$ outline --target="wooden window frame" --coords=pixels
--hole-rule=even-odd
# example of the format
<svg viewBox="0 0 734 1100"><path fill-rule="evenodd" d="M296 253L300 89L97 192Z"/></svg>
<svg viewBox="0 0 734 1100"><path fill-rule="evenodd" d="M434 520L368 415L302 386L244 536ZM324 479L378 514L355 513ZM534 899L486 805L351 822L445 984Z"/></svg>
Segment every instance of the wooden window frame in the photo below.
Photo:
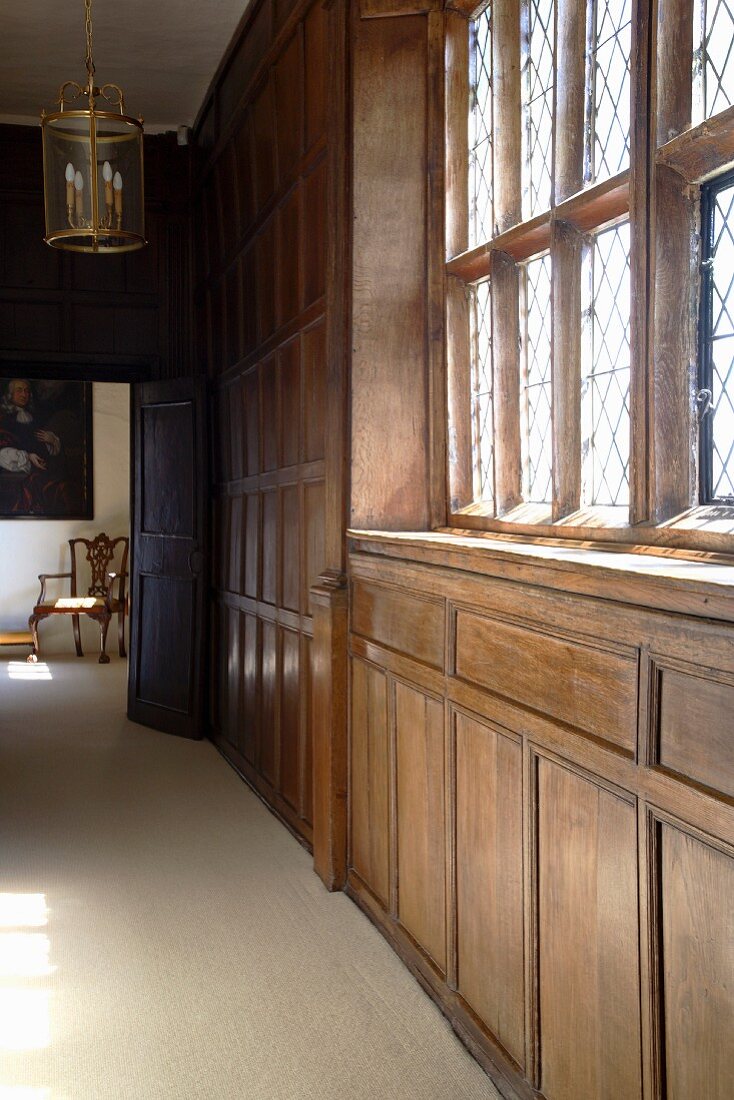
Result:
<svg viewBox="0 0 734 1100"><path fill-rule="evenodd" d="M699 504L698 433L696 406L700 184L734 167L734 106L693 128L691 68L681 56L681 41L693 48L693 0L632 0L631 148L629 169L610 179L584 186L585 7L572 0L556 0L556 88L554 96L554 203L548 213L520 222L520 193L495 197L497 232L490 242L468 249L468 123L469 19L484 6L473 0L455 0L445 15L446 307L448 438L446 473L449 529L477 530L527 538L579 540L734 553L734 506ZM574 304L580 292L580 252L585 234L629 215L631 234L630 508L580 507L580 344ZM514 384L517 334L512 328L513 279L517 281L517 265L550 249L553 259L552 340L553 344L554 506L523 504L520 495L520 437L518 389ZM468 285L489 277L493 283L497 326L493 338L503 368L495 372L495 510L474 501L472 471L469 318ZM512 160L515 176L520 170L513 126L500 133L495 152L495 178L514 179L503 167ZM494 29L493 61L519 26L520 0L511 0ZM518 64L516 96L520 97Z"/></svg>

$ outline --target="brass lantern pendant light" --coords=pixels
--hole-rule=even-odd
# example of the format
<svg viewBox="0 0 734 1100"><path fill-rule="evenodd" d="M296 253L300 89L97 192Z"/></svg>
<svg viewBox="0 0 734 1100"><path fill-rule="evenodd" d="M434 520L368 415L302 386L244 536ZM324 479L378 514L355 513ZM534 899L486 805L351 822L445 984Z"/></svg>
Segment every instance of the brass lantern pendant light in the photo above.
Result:
<svg viewBox="0 0 734 1100"><path fill-rule="evenodd" d="M143 121L124 114L124 92L115 84L94 85L95 68L92 57L91 0L85 0L87 85L83 87L75 81L66 81L59 90L58 110L41 116L43 143L46 243L56 248L101 254L131 251L146 244L144 233L143 150Z"/></svg>

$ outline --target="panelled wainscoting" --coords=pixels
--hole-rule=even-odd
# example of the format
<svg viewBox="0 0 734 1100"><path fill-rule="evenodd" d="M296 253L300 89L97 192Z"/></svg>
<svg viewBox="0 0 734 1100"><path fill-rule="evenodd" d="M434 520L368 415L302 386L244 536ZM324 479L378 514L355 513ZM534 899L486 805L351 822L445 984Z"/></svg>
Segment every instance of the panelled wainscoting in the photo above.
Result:
<svg viewBox="0 0 734 1100"><path fill-rule="evenodd" d="M662 559L639 559L637 575L624 554L614 584L608 553L603 568L546 562L458 547L448 538L355 535L350 563L350 646L351 684L349 893L370 914L496 1079L504 1079L509 1094L528 1098L536 1088L549 1100L656 1096L726 1100L733 1079L734 979L731 954L734 853L731 848L734 759L734 619L730 599L708 583L677 584Z"/></svg>
<svg viewBox="0 0 734 1100"><path fill-rule="evenodd" d="M327 566L327 484L332 485L332 529L339 532L330 565L343 574L343 524L338 497L328 476L327 431L330 403L338 399L338 387L327 386L329 292L326 285L329 174L327 96L329 79L328 40L332 17L322 3L258 3L225 61L198 128L199 144L208 151L201 171L196 222L202 228L197 283L201 360L207 362L213 391L214 538L213 569L212 726L215 743L306 843L313 840L311 688L313 613L310 589Z"/></svg>

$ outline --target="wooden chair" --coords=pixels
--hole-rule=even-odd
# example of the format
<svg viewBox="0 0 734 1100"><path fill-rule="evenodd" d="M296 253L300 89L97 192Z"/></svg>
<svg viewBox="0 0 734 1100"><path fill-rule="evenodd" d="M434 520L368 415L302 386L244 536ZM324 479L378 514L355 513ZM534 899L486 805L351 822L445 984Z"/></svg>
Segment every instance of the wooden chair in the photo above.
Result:
<svg viewBox="0 0 734 1100"><path fill-rule="evenodd" d="M29 619L35 651L39 652L37 626L42 619L55 615L71 615L77 656L83 656L80 629L80 613L97 621L100 631L100 650L99 663L109 663L109 658L105 651L108 626L113 613L118 615L118 640L120 657L125 657L124 624L127 602L125 588L129 540L125 535L111 540L104 532L92 539L78 538L69 540L71 559L71 571L67 573L38 575L41 586L39 599ZM80 544L86 548L86 558L91 570L91 583L85 595L79 595L77 588L77 548ZM46 599L46 584L49 579L70 579L70 596L52 600ZM115 556L118 546L122 546L120 572L109 572L109 567ZM117 583L118 589L116 597L113 590Z"/></svg>
<svg viewBox="0 0 734 1100"><path fill-rule="evenodd" d="M26 658L27 663L37 663L37 652L31 631L0 631L0 647L28 647L31 651Z"/></svg>

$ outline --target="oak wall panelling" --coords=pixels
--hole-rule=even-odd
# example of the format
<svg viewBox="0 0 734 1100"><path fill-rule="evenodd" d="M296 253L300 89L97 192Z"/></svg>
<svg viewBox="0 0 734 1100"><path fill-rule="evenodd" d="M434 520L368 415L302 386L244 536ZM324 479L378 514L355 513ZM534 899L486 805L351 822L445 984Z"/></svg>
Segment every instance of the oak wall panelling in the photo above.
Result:
<svg viewBox="0 0 734 1100"><path fill-rule="evenodd" d="M387 676L383 671L361 660L354 660L352 664L351 695L351 729L358 732L352 743L350 801L351 823L351 865L387 909L389 903L389 857L388 812L389 797L388 694Z"/></svg>
<svg viewBox="0 0 734 1100"><path fill-rule="evenodd" d="M540 1023L540 1088L548 1100L584 1100L589 1097L640 1097L641 1090L640 988L638 966L636 810L634 800L567 769L559 763L540 757L537 762L538 972Z"/></svg>
<svg viewBox="0 0 734 1100"><path fill-rule="evenodd" d="M523 863L522 781L522 739L494 728L461 711L454 711L452 717L456 776L456 907L458 958L457 990L466 1002L489 1027L521 1069L525 1064Z"/></svg>
<svg viewBox="0 0 734 1100"><path fill-rule="evenodd" d="M734 618L717 621L671 610L677 582L664 594L662 578L648 604L611 601L605 583L591 597L561 586L556 569L537 567L532 586L505 561L491 577L445 566L439 548L434 560L412 561L400 536L354 532L350 558L352 687L349 894L368 912L490 1072L503 1080L507 1095L562 1100L642 1096L664 1100L696 1096L694 1080L706 1081L706 1095L725 1100L730 1077L728 1036L734 1005L724 944L731 944L731 877L734 873L734 806L730 794L732 715L729 699L734 668ZM430 559L430 537L421 550Z"/></svg>
<svg viewBox="0 0 734 1100"><path fill-rule="evenodd" d="M730 581L675 576L661 560L647 567L599 558L596 570L545 550L421 533L446 523L443 296L443 189L457 167L443 164L443 108L453 103L444 70L444 28L463 18L432 0L355 0L354 4L256 0L216 79L196 130L202 158L196 185L198 351L210 374L220 438L213 516L220 551L213 586L217 647L211 681L222 697L212 708L213 739L302 840L313 843L315 868L329 888L342 887L370 915L509 1097L689 1099L702 1081L712 1100L724 1100L731 1075L725 1039L734 1006L726 964L734 825L730 782L734 603ZM362 527L418 531L411 537L356 535L348 564L343 545L347 513ZM349 483L345 440L347 363L351 365ZM451 369L449 397L458 407L469 398ZM502 474L506 498L516 491L517 470ZM466 307L452 298L453 323L460 324Z"/></svg>
<svg viewBox="0 0 734 1100"><path fill-rule="evenodd" d="M722 1097L730 1090L734 1072L734 1054L731 1041L720 1040L734 1033L734 1005L731 991L734 974L731 946L734 939L734 907L730 904L734 889L734 859L731 849L725 851L674 823L662 821L657 828L660 857L659 902L661 918L662 964L662 995L659 1005L666 1092L670 1100L696 1095Z"/></svg>
<svg viewBox="0 0 734 1100"><path fill-rule="evenodd" d="M399 811L397 815L396 855L398 891L398 916L401 924L426 951L442 973L446 971L446 922L445 775L444 716L443 701L429 697L411 685L396 680L394 684L395 793Z"/></svg>
<svg viewBox="0 0 734 1100"><path fill-rule="evenodd" d="M220 629L217 664L227 663L232 670L224 685L232 699L216 711L212 734L216 744L306 844L314 842L312 708L326 698L322 685L312 694L311 667L314 662L328 679L339 671L319 647L336 645L340 632L315 613L311 590L331 571L337 583L320 587L344 616L345 604L338 598L344 573L343 460L343 349L333 306L341 259L335 259L341 213L331 220L326 209L340 203L334 171L346 136L341 110L326 112L334 84L344 80L340 64L328 64L330 37L344 33L345 20L339 4L329 10L317 0L282 3L259 0L251 8L213 84L197 128L200 164L195 186L198 230L196 304L202 336L198 345L212 383L213 419L219 427L213 512L221 565L213 578L213 601L239 620L239 634ZM346 716L329 707L319 718L330 740L335 722L344 741ZM230 637L246 638L233 650ZM346 776L337 781L344 798ZM319 820L320 836L330 825Z"/></svg>
<svg viewBox="0 0 734 1100"><path fill-rule="evenodd" d="M352 293L353 336L351 414L352 426L351 484L351 525L367 528L422 529L429 523L428 387L424 367L428 312L425 278L427 254L427 155L425 137L428 114L426 73L429 46L424 16L356 20L354 70L354 214Z"/></svg>

